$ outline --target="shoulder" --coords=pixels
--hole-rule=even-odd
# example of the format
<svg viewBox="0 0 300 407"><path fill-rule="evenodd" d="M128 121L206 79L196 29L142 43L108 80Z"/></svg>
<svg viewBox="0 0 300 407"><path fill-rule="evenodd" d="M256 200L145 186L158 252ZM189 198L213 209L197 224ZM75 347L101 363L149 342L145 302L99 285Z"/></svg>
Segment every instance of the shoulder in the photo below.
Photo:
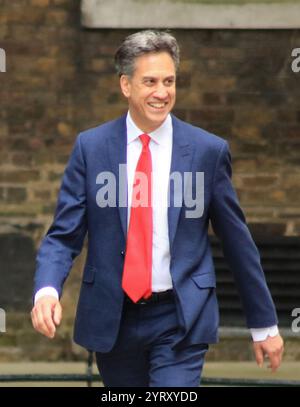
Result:
<svg viewBox="0 0 300 407"><path fill-rule="evenodd" d="M196 126L184 121L177 118L176 116L172 115L173 126L174 126L181 130L182 132L188 140L190 142L198 147L211 149L219 151L227 147L228 143L225 139L200 127Z"/></svg>
<svg viewBox="0 0 300 407"><path fill-rule="evenodd" d="M99 142L106 142L107 138L113 134L120 133L124 130L126 123L126 114L118 118L101 124L95 127L84 130L79 133L78 138L81 144L86 145L93 144Z"/></svg>

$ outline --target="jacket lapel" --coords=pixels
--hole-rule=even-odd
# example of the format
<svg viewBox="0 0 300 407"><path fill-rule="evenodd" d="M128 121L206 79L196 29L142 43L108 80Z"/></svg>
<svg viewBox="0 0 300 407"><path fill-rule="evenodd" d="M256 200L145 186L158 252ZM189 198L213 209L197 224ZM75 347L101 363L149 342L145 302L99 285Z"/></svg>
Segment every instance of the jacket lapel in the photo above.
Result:
<svg viewBox="0 0 300 407"><path fill-rule="evenodd" d="M121 223L125 238L127 234L127 205L128 201L127 196L127 173L126 169L127 157L127 139L126 118L126 114L119 118L116 122L115 126L112 133L109 137L108 142L108 152L111 169L115 176L116 182L116 201L119 212ZM121 177L119 171L119 164L123 165L122 166Z"/></svg>
<svg viewBox="0 0 300 407"><path fill-rule="evenodd" d="M186 130L183 122L176 118L175 116L171 115L173 128L173 142L171 163L170 176L177 172L181 178L183 186L181 190L181 195L178 201L178 192L175 197L174 182L169 182L169 196L168 219L169 237L170 251L171 251L177 228L180 214L182 207L182 199L184 195L184 173L191 171L192 157L192 151L190 143L186 134Z"/></svg>

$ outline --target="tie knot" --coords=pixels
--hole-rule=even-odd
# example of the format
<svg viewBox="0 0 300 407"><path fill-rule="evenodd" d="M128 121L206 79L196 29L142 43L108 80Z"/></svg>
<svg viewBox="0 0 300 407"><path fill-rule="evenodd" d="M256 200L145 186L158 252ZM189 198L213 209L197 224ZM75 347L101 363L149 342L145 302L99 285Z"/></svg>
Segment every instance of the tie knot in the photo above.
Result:
<svg viewBox="0 0 300 407"><path fill-rule="evenodd" d="M140 139L143 145L143 147L148 147L150 140L151 139L149 135L147 134L143 134L139 136Z"/></svg>

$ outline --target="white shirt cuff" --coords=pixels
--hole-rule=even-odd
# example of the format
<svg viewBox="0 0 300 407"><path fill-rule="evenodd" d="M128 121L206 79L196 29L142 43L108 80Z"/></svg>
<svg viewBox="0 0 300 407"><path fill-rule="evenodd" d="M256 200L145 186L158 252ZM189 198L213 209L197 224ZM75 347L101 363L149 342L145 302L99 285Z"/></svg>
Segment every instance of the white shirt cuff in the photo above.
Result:
<svg viewBox="0 0 300 407"><path fill-rule="evenodd" d="M37 300L42 297L45 296L53 296L57 299L59 299L59 295L56 289L52 287L44 287L37 291L37 292L35 295L34 300L34 304L36 304Z"/></svg>
<svg viewBox="0 0 300 407"><path fill-rule="evenodd" d="M265 340L268 336L272 337L276 336L279 332L278 327L279 326L275 325L267 328L252 328L250 329L253 341L258 342L256 341L261 341Z"/></svg>

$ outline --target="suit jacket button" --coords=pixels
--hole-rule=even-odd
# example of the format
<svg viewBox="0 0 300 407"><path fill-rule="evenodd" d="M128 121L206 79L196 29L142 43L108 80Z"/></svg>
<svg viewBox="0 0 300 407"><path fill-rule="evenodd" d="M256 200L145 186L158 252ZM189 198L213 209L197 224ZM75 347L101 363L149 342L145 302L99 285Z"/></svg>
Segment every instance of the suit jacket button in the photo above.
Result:
<svg viewBox="0 0 300 407"><path fill-rule="evenodd" d="M121 252L122 257L123 256L125 256L125 251L123 249Z"/></svg>

